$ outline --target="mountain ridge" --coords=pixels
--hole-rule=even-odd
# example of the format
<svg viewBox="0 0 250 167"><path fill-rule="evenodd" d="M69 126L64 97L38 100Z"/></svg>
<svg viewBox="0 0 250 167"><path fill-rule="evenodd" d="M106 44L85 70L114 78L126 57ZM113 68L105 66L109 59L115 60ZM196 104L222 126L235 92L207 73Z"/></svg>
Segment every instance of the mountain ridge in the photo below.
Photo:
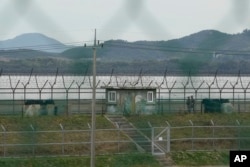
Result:
<svg viewBox="0 0 250 167"><path fill-rule="evenodd" d="M0 41L0 49L3 50L25 49L38 50L48 52L59 53L65 51L69 47L65 45L57 40L56 40L45 35L40 33L26 33L17 36L11 39Z"/></svg>
<svg viewBox="0 0 250 167"><path fill-rule="evenodd" d="M246 73L250 73L250 30L245 29L242 33L234 34L229 34L214 30L204 30L181 38L164 41L140 41L130 42L123 40L110 40L104 42L104 47L97 48L97 72L100 74L108 74L114 69L116 73L125 74L133 74L137 73L142 69L148 73L154 75L163 74L166 69L171 73L190 73L190 71L194 73L214 72L218 70L222 73L238 73L239 70ZM20 71L29 71L29 68L33 67L41 71L54 71L54 67L61 69L66 73L76 74L77 73L83 73L92 66L92 56L93 52L91 47L79 47L70 48L59 53L50 53L41 51L27 50L23 50L17 49L13 51L8 51L4 50L0 51L0 68L6 69L11 72L16 72L16 67L20 67Z"/></svg>

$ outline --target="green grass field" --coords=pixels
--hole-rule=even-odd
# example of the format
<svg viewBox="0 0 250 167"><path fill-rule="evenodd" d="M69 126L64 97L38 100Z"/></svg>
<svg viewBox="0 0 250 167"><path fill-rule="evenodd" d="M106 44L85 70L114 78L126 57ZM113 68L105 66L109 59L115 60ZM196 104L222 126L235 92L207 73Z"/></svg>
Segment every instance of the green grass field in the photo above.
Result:
<svg viewBox="0 0 250 167"><path fill-rule="evenodd" d="M250 125L250 113L216 114L202 114L177 114L155 115L128 117L126 118L139 128L148 128L148 121L154 126L166 126L166 120L173 126L189 126L189 120L192 120L197 125L207 125L212 120L217 125L235 125L237 119L242 125ZM59 124L62 124L66 130L88 129L88 123L91 123L91 118L88 116L79 116L75 115L70 117L60 116L49 116L29 118L12 117L6 116L0 117L0 125L4 125L7 131L19 131L30 130L30 123L38 130L56 130L60 129ZM56 157L36 157L28 156L30 157L18 158L0 158L0 166L7 167L69 167L73 166L76 167L89 166L90 160L88 156L64 157L60 156ZM96 166L100 167L161 167L157 161L152 155L143 153L136 153L130 152L126 154L113 154L113 151L109 147L100 148L107 154L104 156L96 156ZM170 152L166 156L172 159L173 165L182 166L193 166L216 165L229 165L229 151L208 151L204 152L176 151ZM102 116L97 116L96 123L97 129L111 129L115 127ZM115 134L102 132L101 138L97 136L97 140L113 138ZM13 143L16 139L16 136L8 136L10 141L13 140ZM77 138L80 136L74 135L73 134L70 139ZM177 135L182 135L183 131L179 131ZM49 150L53 150L52 146ZM57 138L55 135L53 138Z"/></svg>
<svg viewBox="0 0 250 167"><path fill-rule="evenodd" d="M3 167L89 167L90 165L90 158L88 157L64 157L50 158L44 157L42 158L12 158L0 159L0 166ZM151 155L147 154L126 154L124 155L117 155L101 156L97 156L95 160L96 160L96 167L160 167L158 162Z"/></svg>

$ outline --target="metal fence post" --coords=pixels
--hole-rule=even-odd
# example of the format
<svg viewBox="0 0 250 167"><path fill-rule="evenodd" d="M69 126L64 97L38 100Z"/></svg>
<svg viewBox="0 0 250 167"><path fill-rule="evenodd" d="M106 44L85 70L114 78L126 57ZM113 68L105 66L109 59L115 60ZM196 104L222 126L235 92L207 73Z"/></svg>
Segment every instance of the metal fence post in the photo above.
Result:
<svg viewBox="0 0 250 167"><path fill-rule="evenodd" d="M171 150L171 146L170 143L171 145L170 139L171 141L171 133L170 135L171 131L171 126L168 122L167 120L166 122L168 126L167 133L167 152L169 153Z"/></svg>
<svg viewBox="0 0 250 167"><path fill-rule="evenodd" d="M62 131L62 146L61 147L62 153L64 156L64 147L65 137L64 128L62 124L60 123L59 125Z"/></svg>
<svg viewBox="0 0 250 167"><path fill-rule="evenodd" d="M16 90L20 82L20 80L18 80L18 82L14 85L16 86L13 86L12 81L10 75L9 76L10 87L12 90L12 108L13 112L12 110L14 116L15 112L15 96Z"/></svg>
<svg viewBox="0 0 250 167"><path fill-rule="evenodd" d="M91 126L88 122L87 124L89 129L89 150L91 150ZM91 155L91 152L89 152L89 155Z"/></svg>
<svg viewBox="0 0 250 167"><path fill-rule="evenodd" d="M171 94L174 87L177 82L176 79L172 85L171 87L168 83L168 81L166 77L167 70L164 75L164 79L166 83L165 84L168 91L169 96L168 97L168 112L170 112L171 108L171 102L170 104L171 100Z"/></svg>
<svg viewBox="0 0 250 167"><path fill-rule="evenodd" d="M6 145L5 147L6 141L6 130L4 126L2 124L1 127L3 131L2 135L3 133L3 154L5 158L6 152Z"/></svg>
<svg viewBox="0 0 250 167"><path fill-rule="evenodd" d="M163 111L161 103L162 103L161 100L162 99L161 96L161 91L160 91L162 87L161 87L164 82L164 79L160 85L159 86L157 82L154 83L157 85L158 91L158 109L157 113L162 114L163 114Z"/></svg>
<svg viewBox="0 0 250 167"><path fill-rule="evenodd" d="M192 139L191 138L192 145L192 151L194 148L194 125L192 121L190 119L189 121L192 127L192 137L191 135Z"/></svg>
<svg viewBox="0 0 250 167"><path fill-rule="evenodd" d="M152 155L154 155L154 127L151 127L151 145L152 149L151 147L152 151L151 149Z"/></svg>
<svg viewBox="0 0 250 167"><path fill-rule="evenodd" d="M54 86L56 85L57 81L58 71L58 67L57 69L54 82L52 83L49 82L49 83L51 89L51 93L50 91L51 95L51 99L55 98L54 97L53 95L54 91Z"/></svg>
<svg viewBox="0 0 250 167"><path fill-rule="evenodd" d="M85 80L86 72L83 80L81 83L76 82L76 83L78 90L78 115L80 113L80 109L81 103L80 105L81 101L81 86L84 84Z"/></svg>
<svg viewBox="0 0 250 167"><path fill-rule="evenodd" d="M32 155L35 156L35 130L32 124L30 124L30 126L32 130Z"/></svg>
<svg viewBox="0 0 250 167"><path fill-rule="evenodd" d="M148 120L148 124L151 130L151 152L153 156L154 153L154 129L149 121Z"/></svg>
<svg viewBox="0 0 250 167"><path fill-rule="evenodd" d="M118 122L114 123L116 124L118 133L116 134L118 135L117 140L117 148L118 146L117 150L119 154L120 150L120 126Z"/></svg>
<svg viewBox="0 0 250 167"><path fill-rule="evenodd" d="M198 91L204 83L205 82L204 79L198 87L195 87L193 81L191 77L191 75L189 75L190 80L191 84L192 87L195 92L195 99L197 99L197 95ZM194 114L196 111L196 105L192 106L194 107L193 110Z"/></svg>
<svg viewBox="0 0 250 167"><path fill-rule="evenodd" d="M215 149L215 143L214 139L215 135L214 123L213 120L210 120L212 127L212 132L213 144L212 143L213 149Z"/></svg>
<svg viewBox="0 0 250 167"><path fill-rule="evenodd" d="M183 103L184 107L183 105L184 109L184 114L186 111L186 90L187 86L189 83L189 77L187 81L185 84L182 82L181 83L183 87L183 96L184 94L183 99Z"/></svg>
<svg viewBox="0 0 250 167"><path fill-rule="evenodd" d="M240 123L237 119L236 121L237 125L238 125L237 129L238 137L238 147L239 151L241 148L241 144L240 137L241 139L240 128Z"/></svg>
<svg viewBox="0 0 250 167"><path fill-rule="evenodd" d="M220 99L221 101L222 96L222 94L223 88L224 90L228 82L228 80L226 81L222 87L220 87L218 81L216 77L216 83L218 90L219 88Z"/></svg>
<svg viewBox="0 0 250 167"><path fill-rule="evenodd" d="M240 81L241 87L244 91L244 111L246 111L246 94L248 89L250 85L250 82L247 82L249 83L245 86L244 87L241 75L239 79ZM240 112L240 108L239 111L237 112Z"/></svg>
<svg viewBox="0 0 250 167"><path fill-rule="evenodd" d="M66 92L66 102L67 106L66 111L67 116L69 116L69 101L68 103L69 99L68 97L69 91L74 83L76 81L74 80L72 81L69 87L66 87L64 76L62 74L63 84L64 88Z"/></svg>
<svg viewBox="0 0 250 167"><path fill-rule="evenodd" d="M40 87L38 82L37 75L35 75L35 79L37 88L39 92L39 100L43 99L42 98L42 92L46 85L48 81L49 80L46 80L42 87Z"/></svg>
<svg viewBox="0 0 250 167"><path fill-rule="evenodd" d="M33 72L33 67L32 69L28 80L24 85L23 81L22 84L24 88L23 87L24 91L23 94L24 92L24 104L22 105L25 105L26 99L26 94L27 86L29 85L31 77ZM22 119L24 115L24 111L22 107Z"/></svg>

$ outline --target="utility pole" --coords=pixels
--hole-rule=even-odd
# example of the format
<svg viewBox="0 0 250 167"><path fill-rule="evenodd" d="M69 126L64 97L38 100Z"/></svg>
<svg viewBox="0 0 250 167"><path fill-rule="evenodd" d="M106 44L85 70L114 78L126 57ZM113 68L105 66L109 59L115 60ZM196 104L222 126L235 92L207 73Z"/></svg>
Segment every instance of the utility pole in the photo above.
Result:
<svg viewBox="0 0 250 167"><path fill-rule="evenodd" d="M93 85L92 92L92 112L91 129L91 163L90 161L91 167L95 167L95 132L96 126L95 121L96 123L96 115L95 111L96 107L96 28L95 31L94 38L93 55L93 75L93 82L92 87Z"/></svg>

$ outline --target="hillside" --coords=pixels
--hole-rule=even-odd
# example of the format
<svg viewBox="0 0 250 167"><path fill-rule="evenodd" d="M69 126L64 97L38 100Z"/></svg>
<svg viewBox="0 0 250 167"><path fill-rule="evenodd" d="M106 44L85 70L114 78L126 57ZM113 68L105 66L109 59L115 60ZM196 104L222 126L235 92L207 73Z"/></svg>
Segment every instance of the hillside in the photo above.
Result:
<svg viewBox="0 0 250 167"><path fill-rule="evenodd" d="M190 72L195 74L206 73L215 73L218 69L221 74L229 73L232 74L237 74L240 69L242 73L250 73L250 30L245 30L241 33L235 34L228 34L213 30L205 30L180 38L167 41L143 41L129 42L122 40L110 40L104 42L104 47L97 48L97 70L98 74L110 74L113 68L116 74L138 74L142 69L145 74L163 75L166 68L168 72L174 74L186 74ZM65 73L81 73L85 72L87 68L91 69L93 52L91 47L80 47L70 48L63 51L68 46L58 43L53 44L49 43L39 43L40 39L41 35L35 34L40 38L32 42L34 46L41 46L38 48L31 48L15 49L9 50L4 47L4 50L0 51L0 67L9 72L17 72L29 71L33 66L38 72L54 71L58 68ZM18 37L11 40L18 41L19 38L29 40L29 35L24 38ZM49 49L62 49L61 52L54 52ZM0 48L3 47L3 41L0 41ZM4 41L5 45L10 41ZM28 42L22 42L27 46ZM20 67L18 71L16 67ZM42 48L43 45L47 47Z"/></svg>
<svg viewBox="0 0 250 167"><path fill-rule="evenodd" d="M140 41L131 43L124 41L108 41L104 43L104 49L100 49L98 56L100 57L103 64L109 64L116 69L121 69L125 70L126 66L130 71L133 70L139 72L141 68L145 71L160 74L167 68L169 72L175 73L175 71L179 73L187 73L190 71L194 73L213 73L217 70L222 73L230 73L237 74L239 70L244 73L249 73L250 69L248 65L250 62L249 55L250 57L250 31L246 30L238 34L227 34L213 30L205 30L182 38L166 41ZM117 64L119 64L119 68L117 68Z"/></svg>
<svg viewBox="0 0 250 167"><path fill-rule="evenodd" d="M26 49L37 50L47 52L59 53L69 48L67 46L56 40L46 36L42 34L36 33L26 33L28 34L23 34L15 37L15 38L7 40L1 41L0 42L0 49L9 50L22 49Z"/></svg>
<svg viewBox="0 0 250 167"><path fill-rule="evenodd" d="M246 30L239 34L226 34L218 31L212 30L205 30L179 39L175 39L167 41L145 41L129 42L118 40L113 40L104 42L105 47L100 52L99 57L103 58L103 61L107 61L111 60L106 58L112 57L112 60L119 60L124 59L127 61L136 59L140 60L160 60L164 59L171 58L178 56L194 54L208 54L213 55L214 52L224 54L232 54L232 56L234 52L240 53L242 51L249 51L246 53L250 54L250 31Z"/></svg>

